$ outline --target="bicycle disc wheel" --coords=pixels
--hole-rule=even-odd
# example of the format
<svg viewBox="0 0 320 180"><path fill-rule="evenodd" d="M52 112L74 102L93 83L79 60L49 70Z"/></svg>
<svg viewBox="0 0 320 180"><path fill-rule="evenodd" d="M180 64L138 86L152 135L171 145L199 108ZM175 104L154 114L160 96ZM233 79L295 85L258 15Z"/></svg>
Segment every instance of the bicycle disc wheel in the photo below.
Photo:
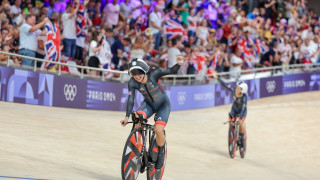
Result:
<svg viewBox="0 0 320 180"><path fill-rule="evenodd" d="M237 141L236 143L237 139L236 141L237 138L234 135L234 128L233 126L229 126L228 137L228 149L230 157L233 158L235 157L235 153L237 144L236 145Z"/></svg>
<svg viewBox="0 0 320 180"><path fill-rule="evenodd" d="M129 135L129 136L125 144L123 152L121 168L122 179L125 180L136 180L138 176L139 172L142 162L142 157L138 159L138 157L140 157L143 144L143 140L141 132L137 131L138 130L133 130Z"/></svg>
<svg viewBox="0 0 320 180"><path fill-rule="evenodd" d="M241 158L244 158L246 153L246 148L247 142L246 144L247 138L246 127L244 123L244 138L243 136L244 140L242 145L243 146L239 148L239 150Z"/></svg>
<svg viewBox="0 0 320 180"><path fill-rule="evenodd" d="M164 159L164 163L161 169L157 170L156 171L155 166L151 167L148 167L147 174L147 180L161 180L163 175L166 163L167 155L167 144L165 141L164 147L165 155ZM158 152L158 149L157 148L154 148L150 149L150 151Z"/></svg>

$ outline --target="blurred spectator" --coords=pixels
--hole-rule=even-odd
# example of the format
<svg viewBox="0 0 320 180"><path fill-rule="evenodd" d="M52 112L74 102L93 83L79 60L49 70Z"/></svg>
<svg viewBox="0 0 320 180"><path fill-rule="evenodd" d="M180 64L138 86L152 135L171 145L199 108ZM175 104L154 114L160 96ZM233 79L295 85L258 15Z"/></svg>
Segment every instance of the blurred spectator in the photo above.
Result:
<svg viewBox="0 0 320 180"><path fill-rule="evenodd" d="M207 39L209 34L209 30L207 26L207 22L204 18L201 22L201 23L197 30L197 36L198 40L197 45L203 44L206 45L207 43Z"/></svg>
<svg viewBox="0 0 320 180"><path fill-rule="evenodd" d="M280 54L280 59L282 63L284 69L287 69L287 65L289 64L291 58L292 52L291 46L288 41L289 39L288 35L287 37L286 35L283 42L279 44L278 45L277 49Z"/></svg>
<svg viewBox="0 0 320 180"><path fill-rule="evenodd" d="M272 19L272 15L274 7L276 4L276 0L266 0L264 7L266 11L265 10L266 14L266 18L268 18Z"/></svg>
<svg viewBox="0 0 320 180"><path fill-rule="evenodd" d="M310 37L304 39L304 43L301 45L300 50L302 57L303 64L304 63L316 63L318 59L318 50L319 46L315 42L310 40Z"/></svg>
<svg viewBox="0 0 320 180"><path fill-rule="evenodd" d="M188 59L190 58L191 54L191 49L190 45L185 45L184 47L184 51L182 52L182 56L183 55L185 60L181 66L180 65L180 69L179 69L177 74L180 75L186 75L188 72L187 73L189 64Z"/></svg>
<svg viewBox="0 0 320 180"><path fill-rule="evenodd" d="M273 63L275 59L275 52L277 51L276 49L278 44L276 42L274 43L270 46L269 51L262 56L261 57L260 64L262 64L264 66L268 67L272 66Z"/></svg>
<svg viewBox="0 0 320 180"><path fill-rule="evenodd" d="M109 43L110 47L114 44L115 40L115 39L113 35L113 29L111 28L106 28L105 31L103 30L105 32L103 36L104 39Z"/></svg>
<svg viewBox="0 0 320 180"><path fill-rule="evenodd" d="M8 59L8 55L4 54L1 53L0 56L0 63L3 64L7 64ZM8 52L9 52L10 48L8 44L2 44L1 47L1 51Z"/></svg>
<svg viewBox="0 0 320 180"><path fill-rule="evenodd" d="M49 3L47 17L50 18L51 18L53 12L56 12L55 8L54 10L55 0L49 0Z"/></svg>
<svg viewBox="0 0 320 180"><path fill-rule="evenodd" d="M140 10L144 7L143 6L140 0L131 0L130 5L132 8L132 12L133 10L132 14L132 18L135 20L142 15L142 10Z"/></svg>
<svg viewBox="0 0 320 180"><path fill-rule="evenodd" d="M120 5L120 15L124 21L128 23L127 19L128 20L129 20L130 23L130 16L133 16L131 15L132 11L132 8L130 2L130 0L125 0L125 2L122 2Z"/></svg>
<svg viewBox="0 0 320 180"><path fill-rule="evenodd" d="M186 25L188 24L187 19L189 15L189 6L187 0L173 0L172 3L172 9L179 13L181 17L181 23Z"/></svg>
<svg viewBox="0 0 320 180"><path fill-rule="evenodd" d="M149 17L149 23L150 27L153 31L153 35L155 38L155 42L154 40L155 47L153 47L157 50L159 49L161 37L162 28L163 18L161 12L161 10L158 5L156 5L154 10L155 11L151 13Z"/></svg>
<svg viewBox="0 0 320 180"><path fill-rule="evenodd" d="M196 9L190 9L190 14L187 18L188 30L188 36L191 36L196 37L197 25L199 21L198 16L196 16Z"/></svg>
<svg viewBox="0 0 320 180"><path fill-rule="evenodd" d="M220 44L217 48L217 53L220 53L220 56L218 56L218 60L215 61L217 61L216 70L218 72L227 72L229 70L230 64L228 57L228 53L226 51L226 44Z"/></svg>
<svg viewBox="0 0 320 180"><path fill-rule="evenodd" d="M206 14L205 16L210 20L210 24L211 24L210 28L215 29L219 26L217 24L218 16L218 12L216 8L217 0L209 0L210 4L207 6L205 14ZM202 25L202 22L201 23Z"/></svg>
<svg viewBox="0 0 320 180"><path fill-rule="evenodd" d="M148 44L150 40L144 41L143 37L141 36L137 36L135 42L132 44L131 49L130 59L138 58L143 59L144 59L146 53L145 52L146 47L147 49L147 44Z"/></svg>
<svg viewBox="0 0 320 180"><path fill-rule="evenodd" d="M78 11L80 3L79 4L77 0L76 3L76 7L73 11L72 6L72 4L68 3L66 8L66 12L62 14L63 31L63 35L64 37L63 41L64 51L64 55L73 59L75 57L76 49L76 15Z"/></svg>
<svg viewBox="0 0 320 180"><path fill-rule="evenodd" d="M274 57L273 55L271 62L273 67L274 66L280 66L282 64L280 58L281 56L277 49L278 45L278 44L279 43L275 42L272 47L272 49L274 52Z"/></svg>
<svg viewBox="0 0 320 180"><path fill-rule="evenodd" d="M120 40L116 40L111 46L111 51L113 55L112 60L112 62L115 67L115 69L120 70L122 71L126 69L127 64L127 60L125 56L124 55L124 48L125 46L129 46L131 44L131 40L128 38L124 38Z"/></svg>
<svg viewBox="0 0 320 180"><path fill-rule="evenodd" d="M4 11L6 15L6 17L8 20L9 24L13 25L11 24L13 24L13 20L11 16L11 8L9 4L8 4L4 7Z"/></svg>
<svg viewBox="0 0 320 180"><path fill-rule="evenodd" d="M43 59L45 58L45 51L44 47L46 39L46 35L44 33L40 34L37 38L38 44L37 49L35 55L36 58ZM37 67L41 67L42 62L37 61ZM44 28L41 28L41 30L44 30Z"/></svg>
<svg viewBox="0 0 320 180"><path fill-rule="evenodd" d="M168 66L169 68L175 65L176 64L176 60L178 55L181 55L181 53L179 49L176 47L178 47L178 43L176 39L172 39L172 47L168 49Z"/></svg>
<svg viewBox="0 0 320 180"><path fill-rule="evenodd" d="M159 63L160 68L158 68L164 70L167 69L167 64L165 59L161 59L159 62Z"/></svg>
<svg viewBox="0 0 320 180"><path fill-rule="evenodd" d="M10 12L12 20L12 23L15 24L16 24L17 18L21 13L22 12L20 7L21 3L21 0L15 0L14 5L11 6L11 10Z"/></svg>
<svg viewBox="0 0 320 180"><path fill-rule="evenodd" d="M38 24L34 24L36 23L36 19L34 15L30 14L29 13L26 17L26 23L23 24L20 28L20 40L19 53L22 55L31 57L35 57L35 53L38 47L38 36L42 34L40 28L45 25L45 23L49 21L49 20L50 19L46 18ZM33 66L34 62L35 61L25 58L21 58L22 64L22 65L27 66Z"/></svg>
<svg viewBox="0 0 320 180"><path fill-rule="evenodd" d="M303 40L307 38L313 37L314 36L313 31L313 29L310 25L309 27L302 31L301 36L301 37Z"/></svg>
<svg viewBox="0 0 320 180"><path fill-rule="evenodd" d="M105 19L101 22L108 24L110 24L114 27L113 28L117 25L119 21L120 7L118 4L118 0L113 0L113 2L108 4L107 5L104 9L103 12L103 19Z"/></svg>
<svg viewBox="0 0 320 180"><path fill-rule="evenodd" d="M90 43L89 50L89 55L88 66L90 67L99 68L100 63L99 58L97 54L97 52L101 47L102 38L102 34L99 33L101 32L95 31L92 34L92 39ZM90 71L89 75L95 77L95 76L99 76L99 72L96 70L90 70Z"/></svg>
<svg viewBox="0 0 320 180"><path fill-rule="evenodd" d="M83 31L80 35L78 34L76 38L76 49L75 53L74 58L77 62L78 64L82 64L83 62L83 51L85 43L85 36L88 32L88 27L92 26L92 23L88 15L86 7L89 1L90 0L84 0L83 4L84 12L84 16L85 25L81 24L86 27L81 27L84 28L84 33ZM83 23L82 21L81 23Z"/></svg>
<svg viewBox="0 0 320 180"><path fill-rule="evenodd" d="M233 78L238 79L240 76L241 67L243 63L243 60L239 57L241 57L241 53L242 53L240 49L237 49L235 53L236 54L231 55L230 64L230 73L233 73L230 76Z"/></svg>

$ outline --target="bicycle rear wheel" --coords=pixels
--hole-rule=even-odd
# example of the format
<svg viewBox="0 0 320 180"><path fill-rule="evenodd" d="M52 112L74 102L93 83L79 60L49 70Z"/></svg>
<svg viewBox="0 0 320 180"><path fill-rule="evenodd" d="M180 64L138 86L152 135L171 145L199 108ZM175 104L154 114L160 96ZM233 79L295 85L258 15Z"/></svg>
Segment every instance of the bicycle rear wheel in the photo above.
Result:
<svg viewBox="0 0 320 180"><path fill-rule="evenodd" d="M235 154L237 146L237 138L235 134L235 128L234 126L230 126L229 124L228 139L228 149L230 157L233 158L235 157Z"/></svg>
<svg viewBox="0 0 320 180"><path fill-rule="evenodd" d="M161 180L163 175L166 163L167 155L167 144L165 141L164 147L165 155L164 159L164 163L161 169L157 170L156 171L155 166L150 167L146 168L148 169L147 172L147 180ZM155 144L152 147L151 145L152 149L150 147L149 151L154 151L151 153L155 153L157 154L158 152L158 148L155 142L157 141L154 141Z"/></svg>
<svg viewBox="0 0 320 180"><path fill-rule="evenodd" d="M122 159L121 170L122 179L125 180L136 180L138 176L140 168L142 164L142 156L140 159L141 152L143 145L143 138L141 133L137 130L133 130L129 135L124 147Z"/></svg>
<svg viewBox="0 0 320 180"><path fill-rule="evenodd" d="M244 123L244 138L243 136L244 140L242 145L239 149L239 150L241 158L244 158L246 153L246 148L247 142L246 144L247 138L246 127Z"/></svg>

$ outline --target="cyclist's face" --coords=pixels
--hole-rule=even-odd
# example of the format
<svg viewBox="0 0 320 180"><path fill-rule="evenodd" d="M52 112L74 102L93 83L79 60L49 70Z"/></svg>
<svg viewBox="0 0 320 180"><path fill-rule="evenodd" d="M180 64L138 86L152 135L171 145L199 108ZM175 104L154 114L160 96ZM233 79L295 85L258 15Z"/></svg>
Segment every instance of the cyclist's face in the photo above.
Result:
<svg viewBox="0 0 320 180"><path fill-rule="evenodd" d="M137 75L133 75L133 78L138 82L142 82L143 78L145 74L135 74Z"/></svg>
<svg viewBox="0 0 320 180"><path fill-rule="evenodd" d="M136 70L132 70L131 72L132 76L137 82L141 82L143 80L144 74L142 71L138 70L134 69Z"/></svg>

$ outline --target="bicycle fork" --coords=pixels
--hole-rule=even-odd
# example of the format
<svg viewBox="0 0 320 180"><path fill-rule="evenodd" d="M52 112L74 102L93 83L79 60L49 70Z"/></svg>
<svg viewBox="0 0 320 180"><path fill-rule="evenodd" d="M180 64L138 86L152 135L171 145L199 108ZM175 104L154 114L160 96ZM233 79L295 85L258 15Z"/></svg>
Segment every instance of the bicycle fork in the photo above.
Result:
<svg viewBox="0 0 320 180"><path fill-rule="evenodd" d="M241 139L239 137L239 126L237 123L235 126L235 130L236 142L236 146L239 146L241 142Z"/></svg>
<svg viewBox="0 0 320 180"><path fill-rule="evenodd" d="M147 137L146 136L144 131L143 134L143 144L142 148L141 153L138 158L139 159L145 154L146 146Z"/></svg>

